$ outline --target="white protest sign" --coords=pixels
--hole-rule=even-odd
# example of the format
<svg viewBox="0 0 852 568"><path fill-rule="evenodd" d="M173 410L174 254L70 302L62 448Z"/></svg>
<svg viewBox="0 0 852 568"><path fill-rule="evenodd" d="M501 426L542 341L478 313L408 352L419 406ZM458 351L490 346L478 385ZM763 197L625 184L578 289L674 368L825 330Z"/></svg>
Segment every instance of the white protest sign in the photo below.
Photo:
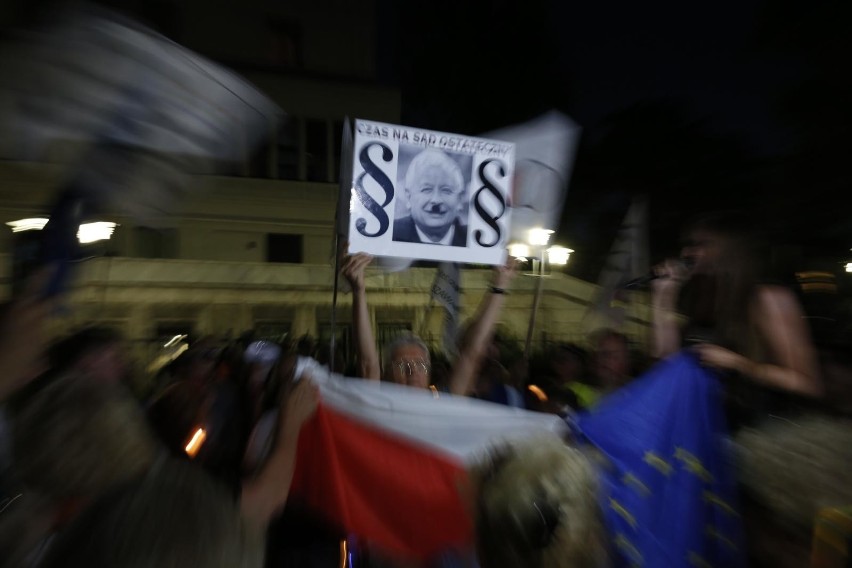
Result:
<svg viewBox="0 0 852 568"><path fill-rule="evenodd" d="M511 143L361 120L356 120L355 125L349 231L349 253L364 252L381 256L496 265L504 263L510 228L509 200L514 172L515 146Z"/></svg>

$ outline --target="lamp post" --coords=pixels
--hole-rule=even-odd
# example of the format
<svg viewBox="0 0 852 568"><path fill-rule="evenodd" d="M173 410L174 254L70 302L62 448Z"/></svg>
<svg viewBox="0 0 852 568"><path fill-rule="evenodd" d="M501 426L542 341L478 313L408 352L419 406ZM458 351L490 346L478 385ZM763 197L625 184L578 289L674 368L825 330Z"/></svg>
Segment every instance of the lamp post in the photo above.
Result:
<svg viewBox="0 0 852 568"><path fill-rule="evenodd" d="M532 259L532 273L527 274L537 278L535 294L529 322L524 351L525 358L529 359L537 314L540 303L544 277L547 276L546 265L566 265L573 250L559 246L547 247L550 238L554 231L546 229L537 228L529 230L527 243L515 243L509 245L509 255L522 260Z"/></svg>
<svg viewBox="0 0 852 568"><path fill-rule="evenodd" d="M82 223L78 228L77 237L80 244L87 244L103 240L109 240L118 224L111 222L99 222ZM13 233L17 233L42 230L48 222L47 218L38 217L40 218L30 218L7 222L6 225L10 227Z"/></svg>

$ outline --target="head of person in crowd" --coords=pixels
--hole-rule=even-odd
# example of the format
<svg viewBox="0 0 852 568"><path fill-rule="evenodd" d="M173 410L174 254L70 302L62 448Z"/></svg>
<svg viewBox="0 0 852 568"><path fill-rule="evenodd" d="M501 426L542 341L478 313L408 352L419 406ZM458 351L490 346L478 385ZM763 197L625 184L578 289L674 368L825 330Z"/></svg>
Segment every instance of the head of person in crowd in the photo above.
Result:
<svg viewBox="0 0 852 568"><path fill-rule="evenodd" d="M57 373L79 372L108 383L117 383L123 381L127 376L129 365L124 338L120 333L109 327L92 326L80 330L52 346L49 352L50 367Z"/></svg>
<svg viewBox="0 0 852 568"><path fill-rule="evenodd" d="M573 344L567 343L556 345L550 352L549 361L551 371L557 380L564 384L569 384L583 379L586 373L585 354L581 348Z"/></svg>
<svg viewBox="0 0 852 568"><path fill-rule="evenodd" d="M708 213L694 219L687 225L683 235L681 258L692 276L699 275L716 275L724 277L736 277L757 276L756 269L760 268L758 254L759 242L754 220L740 213L731 211Z"/></svg>
<svg viewBox="0 0 852 568"><path fill-rule="evenodd" d="M222 349L210 336L200 339L192 344L189 349L179 356L175 361L174 373L177 380L186 382L199 387L205 386L216 378L215 372L221 357Z"/></svg>
<svg viewBox="0 0 852 568"><path fill-rule="evenodd" d="M474 467L472 479L479 492L475 517L479 563L484 568L507 568L516 566L550 568L598 567L608 565L606 536L598 503L598 489L595 470L590 460L578 450L570 447L556 436L543 438L523 444L508 445L494 450L490 456Z"/></svg>
<svg viewBox="0 0 852 568"><path fill-rule="evenodd" d="M13 452L16 475L25 485L59 501L69 499L85 499L145 470L155 457L156 445L139 406L127 390L120 386L107 384L88 375L71 374L59 378L36 393L19 409L13 419Z"/></svg>
<svg viewBox="0 0 852 568"><path fill-rule="evenodd" d="M296 351L299 356L308 357L313 357L316 351L316 342L312 336L306 334L301 336L296 343Z"/></svg>
<svg viewBox="0 0 852 568"><path fill-rule="evenodd" d="M681 256L684 267L682 277L686 281L679 299L683 312L696 327L713 328L715 337L705 338L724 346L744 348L741 344L750 333L748 329L748 317L756 288L763 273L762 256L759 252L760 243L753 220L735 212L723 212L704 215L689 224L684 234Z"/></svg>
<svg viewBox="0 0 852 568"><path fill-rule="evenodd" d="M485 394L492 390L495 386L502 386L507 385L509 378L509 373L497 358L487 357L481 363L478 370L475 387L475 392L480 396Z"/></svg>
<svg viewBox="0 0 852 568"><path fill-rule="evenodd" d="M410 334L399 337L389 344L384 350L385 358L383 373L384 380L404 385L420 388L427 388L431 383L431 362L430 353L426 344L417 335Z"/></svg>
<svg viewBox="0 0 852 568"><path fill-rule="evenodd" d="M615 390L626 384L632 376L632 368L629 341L626 335L611 329L604 329L595 333L592 337L592 374L597 385L607 391Z"/></svg>
<svg viewBox="0 0 852 568"><path fill-rule="evenodd" d="M263 563L263 547L258 535L247 529L232 498L224 488L197 468L185 463L164 460L158 462L144 475L117 486L95 502L53 542L41 568L57 568L61 566L86 566L90 568L173 566L191 566L201 568L260 568Z"/></svg>
<svg viewBox="0 0 852 568"><path fill-rule="evenodd" d="M17 410L13 419L12 432L14 480L22 487L23 499L11 504L13 508L2 516L14 523L15 542L0 538L0 544L5 558L17 566L20 559L30 557L48 535L70 523L93 501L113 487L143 474L155 460L157 447L135 400L122 386L104 382L89 375L71 374L60 376L28 397Z"/></svg>
<svg viewBox="0 0 852 568"><path fill-rule="evenodd" d="M291 350L282 353L269 370L268 376L266 380L263 399L264 401L262 406L264 411L274 409L278 407L283 396L285 396L289 388L292 387L299 356L297 352Z"/></svg>
<svg viewBox="0 0 852 568"><path fill-rule="evenodd" d="M251 343L247 346L243 354L243 358L247 369L247 382L250 388L262 388L265 384L271 369L279 359L282 353L286 351L281 345L271 341L260 340Z"/></svg>
<svg viewBox="0 0 852 568"><path fill-rule="evenodd" d="M406 173L404 190L410 206L410 215L417 230L428 238L428 242L441 243L452 227L457 226L462 203L465 194L464 177L458 164L443 151L434 149L426 149L413 158Z"/></svg>

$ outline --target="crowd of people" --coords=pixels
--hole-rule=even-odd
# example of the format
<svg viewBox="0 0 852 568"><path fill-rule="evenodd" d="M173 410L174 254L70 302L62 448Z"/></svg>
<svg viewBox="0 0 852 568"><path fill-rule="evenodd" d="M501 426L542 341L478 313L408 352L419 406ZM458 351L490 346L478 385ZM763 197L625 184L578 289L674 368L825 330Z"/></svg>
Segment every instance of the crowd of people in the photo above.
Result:
<svg viewBox="0 0 852 568"><path fill-rule="evenodd" d="M54 343L45 334L53 305L40 294L42 279L35 277L23 293L8 304L0 322L0 410L0 560L8 566L339 566L343 560L359 566L401 566L401 560L390 560L288 498L301 426L316 411L318 388L294 376L298 356L328 357L308 339L282 344L250 338L222 345L208 338L199 340L160 373L146 397L133 396L127 384L128 360L122 336L106 328L87 328ZM813 517L819 507L852 503L842 472L852 459L847 411L826 397L852 388L843 364L832 367L832 381L823 379L826 357L813 342L799 301L791 290L760 279L746 226L727 216L708 216L691 226L679 261L659 264L651 295L653 312L652 352L645 353L615 329L601 329L582 344L554 344L528 361L514 343L498 336L497 324L516 269L498 266L475 314L459 334L457 358L449 362L414 334L402 335L384 348L382 359L370 323L365 275L372 258L361 253L345 258L340 269L351 285L355 358L337 364L346 375L483 400L572 418L631 382L655 361L687 348L723 378L726 411L743 488L743 509L750 554L757 565L794 565L807 559ZM476 566L476 553L467 551L430 560L431 565ZM343 554L341 544L348 541L359 554ZM810 486L799 478L810 471ZM480 564L500 565L494 557ZM781 461L784 468L766 466Z"/></svg>

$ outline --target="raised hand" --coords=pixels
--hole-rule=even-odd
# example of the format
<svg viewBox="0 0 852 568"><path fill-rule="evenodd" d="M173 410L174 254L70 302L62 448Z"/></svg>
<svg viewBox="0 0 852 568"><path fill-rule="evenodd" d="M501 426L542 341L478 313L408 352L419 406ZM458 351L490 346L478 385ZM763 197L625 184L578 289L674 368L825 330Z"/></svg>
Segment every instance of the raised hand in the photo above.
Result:
<svg viewBox="0 0 852 568"><path fill-rule="evenodd" d="M355 253L357 254L345 257L341 267L341 272L350 284L353 291L363 291L365 286L364 282L366 269L368 265L372 262L373 257L365 253Z"/></svg>

